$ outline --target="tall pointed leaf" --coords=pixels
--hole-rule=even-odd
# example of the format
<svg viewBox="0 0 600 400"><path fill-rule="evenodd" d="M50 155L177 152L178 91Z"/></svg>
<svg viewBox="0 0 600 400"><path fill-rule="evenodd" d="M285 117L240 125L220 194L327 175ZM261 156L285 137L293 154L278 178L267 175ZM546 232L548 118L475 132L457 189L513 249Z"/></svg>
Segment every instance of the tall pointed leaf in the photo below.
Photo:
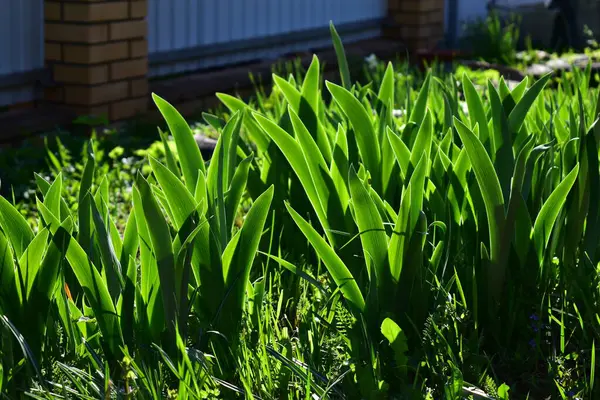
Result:
<svg viewBox="0 0 600 400"><path fill-rule="evenodd" d="M354 95L344 88L327 81L326 85L335 100L350 121L354 129L358 148L364 164L371 174L373 178L373 185L376 190L381 190L380 158L381 154L380 144L378 140L370 117L365 108Z"/></svg>
<svg viewBox="0 0 600 400"><path fill-rule="evenodd" d="M290 215L311 244L327 268L330 274L344 296L352 305L357 311L363 311L365 307L365 302L362 294L354 278L344 263L335 252L320 235L316 232L313 227L286 203L286 207Z"/></svg>
<svg viewBox="0 0 600 400"><path fill-rule="evenodd" d="M388 277L387 264L387 248L388 242L387 237L381 216L376 206L365 187L356 174L355 168L351 166L349 176L350 191L355 213L355 219L360 233L360 237L370 278L375 279L377 287L383 289L383 285L389 282Z"/></svg>
<svg viewBox="0 0 600 400"><path fill-rule="evenodd" d="M186 186L190 192L194 192L194 186L197 180L198 170L205 172L205 167L203 158L188 124L178 111L169 103L154 93L152 96L155 103L166 121L170 131L174 138L176 145Z"/></svg>
<svg viewBox="0 0 600 400"><path fill-rule="evenodd" d="M171 242L171 238L168 225L163 215L148 183L143 177L138 175L136 183L141 197L141 204L144 216L148 226L148 230L152 247L157 263L165 317L170 332L174 332L176 317L178 313L176 301L180 296L180 288L176 285L175 278L176 270L175 272L174 257Z"/></svg>
<svg viewBox="0 0 600 400"><path fill-rule="evenodd" d="M532 86L523 96L521 100L517 103L508 116L510 130L515 133L519 131L529 110L547 83L550 78L552 73L550 73L545 75L535 82Z"/></svg>
<svg viewBox="0 0 600 400"><path fill-rule="evenodd" d="M555 189L544 203L535 221L532 233L533 238L539 263L542 265L544 253L549 241L551 233L557 218L566 200L567 196L574 184L579 172L579 164L577 164Z"/></svg>
<svg viewBox="0 0 600 400"><path fill-rule="evenodd" d="M33 240L34 236L33 232L28 223L18 210L9 203L4 197L0 196L0 226L4 231L7 237L10 241L15 252L15 257L20 258L31 241Z"/></svg>
<svg viewBox="0 0 600 400"><path fill-rule="evenodd" d="M350 90L351 86L350 72L343 44L341 39L335 28L334 24L330 20L330 31L332 38L336 55L342 83L342 85L345 89Z"/></svg>

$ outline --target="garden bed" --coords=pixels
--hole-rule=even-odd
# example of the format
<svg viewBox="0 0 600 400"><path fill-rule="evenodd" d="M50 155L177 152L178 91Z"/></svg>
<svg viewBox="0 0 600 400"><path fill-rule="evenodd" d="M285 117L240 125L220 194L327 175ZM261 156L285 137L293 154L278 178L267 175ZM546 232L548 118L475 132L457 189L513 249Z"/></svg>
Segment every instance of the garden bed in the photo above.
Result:
<svg viewBox="0 0 600 400"><path fill-rule="evenodd" d="M35 177L36 191L28 180L30 198L0 197L0 367L0 389L7 397L142 398L329 398L333 399L442 398L595 398L599 392L595 351L600 338L600 168L597 117L599 92L583 74L567 75L552 88L548 76L509 86L499 75L479 75L474 83L467 72L411 69L407 63L385 64L370 56L365 62L362 82L352 79L336 33L332 32L339 59L338 83L325 81L318 57L306 69L274 76L272 91L259 86L249 99L218 93L222 106L191 127L173 105L157 95L152 99L166 124L158 140L127 146L112 134L102 135L74 153L59 143L48 148L49 170ZM199 151L196 133L218 141L210 161Z"/></svg>

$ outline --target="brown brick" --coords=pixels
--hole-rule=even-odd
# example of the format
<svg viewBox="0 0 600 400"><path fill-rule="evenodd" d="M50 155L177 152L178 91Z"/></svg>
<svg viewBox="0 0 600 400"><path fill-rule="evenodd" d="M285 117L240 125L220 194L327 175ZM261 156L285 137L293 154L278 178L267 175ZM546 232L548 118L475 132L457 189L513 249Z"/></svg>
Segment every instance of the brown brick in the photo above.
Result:
<svg viewBox="0 0 600 400"><path fill-rule="evenodd" d="M66 89L65 100L67 104L76 105L95 105L114 101L127 98L128 94L128 82L116 82L95 86L67 86Z"/></svg>
<svg viewBox="0 0 600 400"><path fill-rule="evenodd" d="M44 98L46 101L55 102L59 103L64 101L64 87L46 87L48 88L44 88Z"/></svg>
<svg viewBox="0 0 600 400"><path fill-rule="evenodd" d="M107 21L124 20L128 18L128 3L125 1L112 1L114 2L92 3L64 3L64 21L70 21L92 22Z"/></svg>
<svg viewBox="0 0 600 400"><path fill-rule="evenodd" d="M128 78L135 77L145 76L148 71L148 61L145 57L140 59L121 61L112 63L110 67L110 72L111 80L119 80Z"/></svg>
<svg viewBox="0 0 600 400"><path fill-rule="evenodd" d="M44 1L44 10L45 20L48 21L60 21L62 17L60 16L62 15L61 10L61 3L57 2Z"/></svg>
<svg viewBox="0 0 600 400"><path fill-rule="evenodd" d="M388 10L389 12L393 12L401 9L401 4L402 0L388 0Z"/></svg>
<svg viewBox="0 0 600 400"><path fill-rule="evenodd" d="M401 10L406 11L430 11L435 10L440 8L443 9L444 7L444 0L406 0L401 3Z"/></svg>
<svg viewBox="0 0 600 400"><path fill-rule="evenodd" d="M45 23L45 39L51 41L78 43L96 43L108 41L108 26L103 24L93 25L72 25L56 23Z"/></svg>
<svg viewBox="0 0 600 400"><path fill-rule="evenodd" d="M147 40L132 40L134 41L130 41L130 57L132 58L143 57L147 56L148 52L148 45Z"/></svg>
<svg viewBox="0 0 600 400"><path fill-rule="evenodd" d="M427 23L433 24L437 24L441 26L443 26L444 22L444 14L443 10L436 10L436 11L429 13L427 17Z"/></svg>
<svg viewBox="0 0 600 400"><path fill-rule="evenodd" d="M81 107L77 106L72 108L75 113L80 116L84 115L87 116L99 117L103 117L107 119L109 118L110 110L110 105L106 104L105 105L93 106L85 106Z"/></svg>
<svg viewBox="0 0 600 400"><path fill-rule="evenodd" d="M147 112L148 106L148 97L141 97L143 98L130 99L114 103L110 105L110 120L115 121L130 118L139 114Z"/></svg>
<svg viewBox="0 0 600 400"><path fill-rule="evenodd" d="M45 43L45 59L48 61L61 61L62 59L61 49L61 45L57 43Z"/></svg>
<svg viewBox="0 0 600 400"><path fill-rule="evenodd" d="M92 64L105 62L129 58L128 54L129 50L127 42L116 42L114 43L110 43L91 45L64 45L64 61L69 63Z"/></svg>
<svg viewBox="0 0 600 400"><path fill-rule="evenodd" d="M422 23L424 16L422 13L414 12L401 12L391 15L395 23L402 25L412 26L416 26Z"/></svg>
<svg viewBox="0 0 600 400"><path fill-rule="evenodd" d="M117 40L146 37L147 32L147 26L145 20L138 20L134 21L114 22L110 24L110 40Z"/></svg>
<svg viewBox="0 0 600 400"><path fill-rule="evenodd" d="M130 0L129 5L129 17L132 18L143 18L147 16L147 10L148 6L147 4L147 0L134 0L132 1Z"/></svg>
<svg viewBox="0 0 600 400"><path fill-rule="evenodd" d="M90 85L107 82L108 78L108 69L107 65L89 66L56 65L53 67L53 77L56 82L86 84Z"/></svg>
<svg viewBox="0 0 600 400"><path fill-rule="evenodd" d="M136 97L147 96L149 92L149 88L148 79L147 78L143 78L139 79L131 80L130 85L131 96Z"/></svg>

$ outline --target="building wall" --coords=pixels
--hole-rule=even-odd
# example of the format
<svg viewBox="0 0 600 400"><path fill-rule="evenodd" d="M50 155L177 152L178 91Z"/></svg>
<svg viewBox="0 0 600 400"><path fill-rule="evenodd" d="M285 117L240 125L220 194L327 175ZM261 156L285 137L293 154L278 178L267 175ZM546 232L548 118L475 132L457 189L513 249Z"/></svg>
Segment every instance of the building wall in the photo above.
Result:
<svg viewBox="0 0 600 400"><path fill-rule="evenodd" d="M32 101L35 96L35 86L33 81L28 81L26 76L44 67L43 24L43 0L0 0L0 107L10 105Z"/></svg>
<svg viewBox="0 0 600 400"><path fill-rule="evenodd" d="M105 116L112 121L126 119L146 110L149 98L149 78L256 60L274 59L288 53L296 53L330 45L329 22L333 21L347 43L384 34L399 39L411 49L435 46L443 37L445 0L0 0L0 107L17 103L42 100L34 104L50 103L77 114ZM47 78L39 75L40 70L47 72Z"/></svg>
<svg viewBox="0 0 600 400"><path fill-rule="evenodd" d="M132 117L137 113L146 109L148 92L147 83L147 47L146 0L97 1L93 2L81 1L75 2L63 0L45 0L45 27L46 65L51 71L55 86L46 90L45 100L71 109L82 114L103 115L112 121Z"/></svg>
<svg viewBox="0 0 600 400"><path fill-rule="evenodd" d="M333 21L337 25L368 23L362 28L358 27L356 34L349 36L347 41L381 35L381 22L387 13L386 0L177 0L149 0L148 24L149 28L148 38L151 67L150 76L168 75L257 59L273 59L288 52L300 51L329 42L328 22ZM269 40L295 33L294 37L286 40ZM301 33L323 28L322 33L315 35ZM177 50L179 58L167 56Z"/></svg>

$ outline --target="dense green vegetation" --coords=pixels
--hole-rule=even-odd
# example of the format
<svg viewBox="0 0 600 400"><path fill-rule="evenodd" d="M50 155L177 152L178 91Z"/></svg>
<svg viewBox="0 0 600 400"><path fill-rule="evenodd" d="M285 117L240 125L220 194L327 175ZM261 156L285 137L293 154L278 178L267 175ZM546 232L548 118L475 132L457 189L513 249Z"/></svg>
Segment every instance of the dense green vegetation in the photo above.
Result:
<svg viewBox="0 0 600 400"><path fill-rule="evenodd" d="M600 177L597 120L600 90L589 86L591 70L577 71L549 88L549 75L534 82L526 79L510 90L502 78L475 85L467 74L407 74L404 66L373 66L368 84L352 83L340 39L331 29L340 62L341 85L323 81L317 57L305 73L277 76L269 96L259 90L251 102L219 93L225 111L205 116L207 128L218 132L218 143L209 163L198 150L190 126L166 100L153 96L169 128L156 144L132 158L118 146L107 152L96 141L85 147L80 163L62 145L49 156L52 169L47 176L36 175L35 202L0 197L0 391L8 398L260 398L271 399L366 398L466 398L486 395L492 398L590 398L599 395L595 351L600 335Z"/></svg>

